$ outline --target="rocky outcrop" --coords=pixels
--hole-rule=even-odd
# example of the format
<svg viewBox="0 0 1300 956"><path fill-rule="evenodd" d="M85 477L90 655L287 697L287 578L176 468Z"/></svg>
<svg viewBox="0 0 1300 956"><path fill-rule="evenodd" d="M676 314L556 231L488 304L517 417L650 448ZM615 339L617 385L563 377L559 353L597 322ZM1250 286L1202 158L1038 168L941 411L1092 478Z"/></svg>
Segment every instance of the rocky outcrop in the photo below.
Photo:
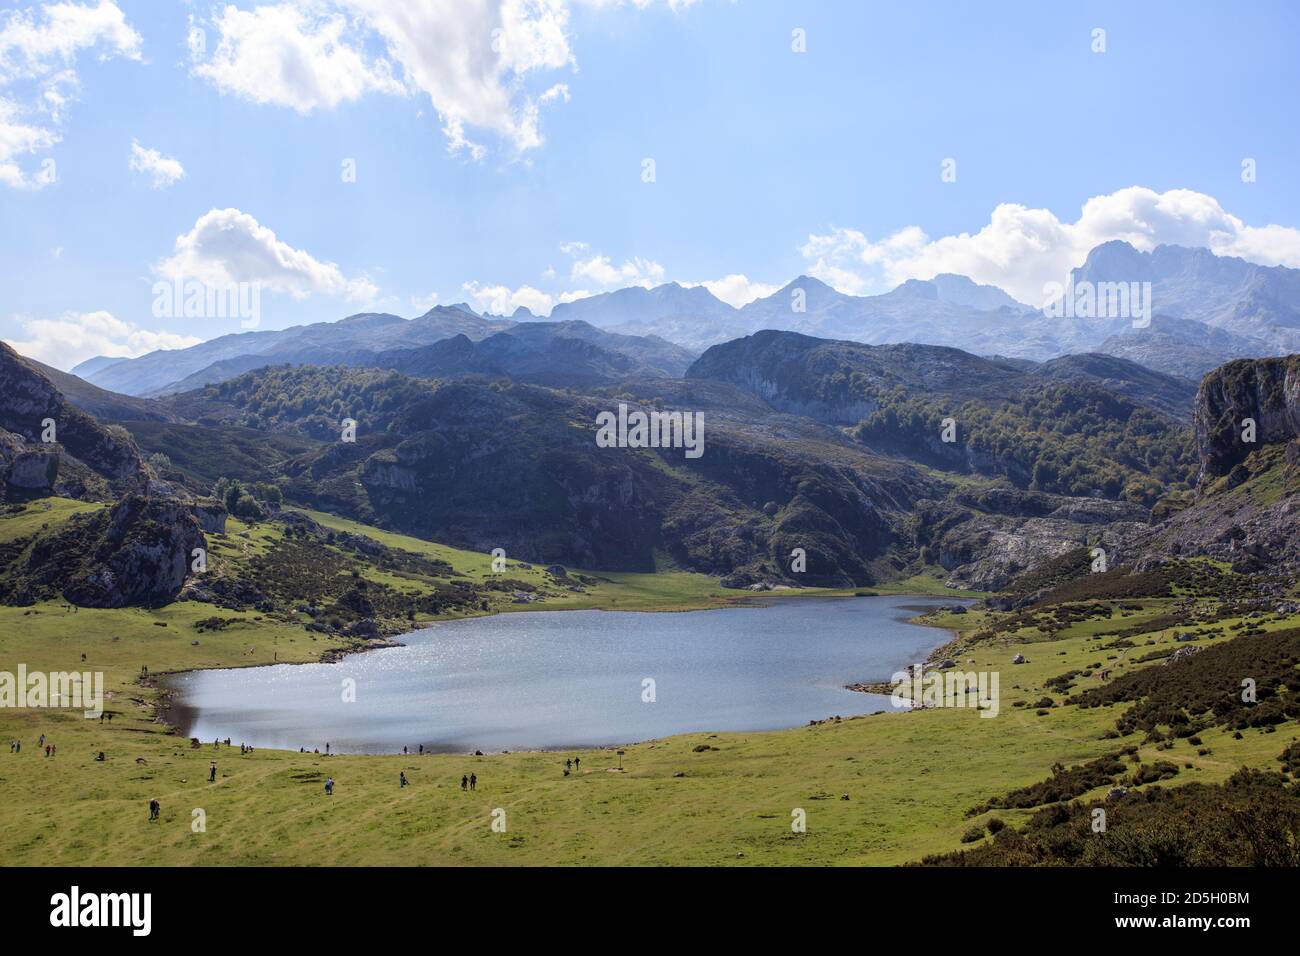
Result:
<svg viewBox="0 0 1300 956"><path fill-rule="evenodd" d="M41 486L41 467L54 468L40 456L58 455L59 465L47 484L53 488L56 476L67 475L67 480L54 491L71 496L102 499L144 490L147 475L130 436L123 430L104 426L66 400L62 393L46 378L4 343L0 347L0 428L23 442L23 451L16 450L11 439L0 456L7 466L6 485L14 477ZM19 462L19 472L15 477L14 464Z"/></svg>
<svg viewBox="0 0 1300 956"><path fill-rule="evenodd" d="M26 604L60 595L71 604L87 607L159 606L175 600L189 575L194 548L206 548L206 541L187 505L179 500L129 495L113 506L71 518L52 533L36 537L0 575L0 598L7 603Z"/></svg>
<svg viewBox="0 0 1300 956"><path fill-rule="evenodd" d="M1117 552L1123 539L1145 526L1146 511L1135 505L1098 499L1076 498L1003 488L959 492L940 502L924 502L916 509L914 527L917 540L927 558L950 572L945 582L950 587L980 590L999 590L1018 576L1082 546L1100 546L1110 554Z"/></svg>
<svg viewBox="0 0 1300 956"><path fill-rule="evenodd" d="M59 457L52 448L29 446L21 437L0 428L0 484L4 499L10 500L51 494L58 476Z"/></svg>
<svg viewBox="0 0 1300 956"><path fill-rule="evenodd" d="M1220 367L1205 377L1197 393L1193 416L1196 441L1201 459L1201 479L1213 479L1227 474L1263 444L1285 442L1300 436L1300 354L1286 357L1234 361ZM1254 421L1254 442L1245 441L1247 420Z"/></svg>
<svg viewBox="0 0 1300 956"><path fill-rule="evenodd" d="M226 526L228 511L222 503L214 499L209 498L196 500L190 504L190 510L204 533L211 534L225 534Z"/></svg>
<svg viewBox="0 0 1300 956"><path fill-rule="evenodd" d="M89 551L79 574L72 575L63 588L63 594L71 603L92 607L153 606L171 602L181 590L191 566L193 549L206 547L206 541L189 509L181 501L130 496L86 523Z"/></svg>

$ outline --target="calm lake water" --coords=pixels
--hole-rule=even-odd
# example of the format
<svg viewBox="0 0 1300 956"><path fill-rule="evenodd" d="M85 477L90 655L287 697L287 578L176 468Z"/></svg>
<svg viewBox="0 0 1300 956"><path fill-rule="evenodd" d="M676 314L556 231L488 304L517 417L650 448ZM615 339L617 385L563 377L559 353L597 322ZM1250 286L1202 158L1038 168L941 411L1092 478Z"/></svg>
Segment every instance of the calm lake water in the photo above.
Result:
<svg viewBox="0 0 1300 956"><path fill-rule="evenodd" d="M393 753L405 746L436 752L535 750L618 744L695 731L760 730L799 726L813 719L891 709L889 697L846 691L844 683L886 679L948 639L947 632L904 622L922 610L953 601L913 597L779 598L768 606L671 613L591 611L518 612L438 624L402 637L405 646L352 655L337 663L275 666L190 672L169 679L178 696L171 717L186 735L289 750L331 747L334 752ZM356 702L343 703L343 680L355 680ZM653 679L655 702L643 702L643 680Z"/></svg>

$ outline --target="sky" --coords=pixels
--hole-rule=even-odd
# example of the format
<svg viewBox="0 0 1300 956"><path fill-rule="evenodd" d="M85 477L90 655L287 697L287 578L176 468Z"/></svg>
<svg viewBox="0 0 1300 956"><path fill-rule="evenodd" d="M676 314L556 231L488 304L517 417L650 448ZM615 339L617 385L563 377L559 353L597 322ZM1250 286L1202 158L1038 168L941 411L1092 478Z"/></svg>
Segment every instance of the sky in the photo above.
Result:
<svg viewBox="0 0 1300 956"><path fill-rule="evenodd" d="M70 0L63 3L0 2L0 336L24 353L64 369L94 355L132 356L244 330L240 317L187 316L159 305L158 283L242 283L259 291L258 328L271 329L376 310L413 317L440 303L508 314L521 304L544 316L556 303L628 285L702 284L736 307L809 273L852 295L882 294L905 280L954 271L1003 288L1029 305L1103 240L1197 245L1265 264L1300 267L1300 180L1296 179L1300 6L1292 3L873 3L856 0L243 0Z"/></svg>

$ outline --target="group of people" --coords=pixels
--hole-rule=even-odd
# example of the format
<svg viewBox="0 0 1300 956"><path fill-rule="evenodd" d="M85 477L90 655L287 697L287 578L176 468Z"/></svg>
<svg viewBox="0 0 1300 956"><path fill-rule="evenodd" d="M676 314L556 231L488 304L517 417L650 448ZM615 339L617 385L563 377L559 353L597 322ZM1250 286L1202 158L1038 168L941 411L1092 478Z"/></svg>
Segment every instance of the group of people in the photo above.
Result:
<svg viewBox="0 0 1300 956"><path fill-rule="evenodd" d="M47 743L46 735L42 733L39 738L38 743L38 751L43 747L46 758L51 757L55 755L57 751L56 745ZM11 739L10 744L10 752L16 754L21 753L22 743L20 739Z"/></svg>

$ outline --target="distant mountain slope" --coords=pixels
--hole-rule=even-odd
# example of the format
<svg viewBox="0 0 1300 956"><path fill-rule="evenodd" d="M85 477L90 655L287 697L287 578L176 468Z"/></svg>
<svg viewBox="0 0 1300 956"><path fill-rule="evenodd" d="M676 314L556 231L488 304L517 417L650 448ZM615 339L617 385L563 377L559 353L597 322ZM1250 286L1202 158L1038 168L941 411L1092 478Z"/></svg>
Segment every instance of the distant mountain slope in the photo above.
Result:
<svg viewBox="0 0 1300 956"><path fill-rule="evenodd" d="M156 351L140 357L91 367L83 374L93 385L130 395L148 395L178 390L176 383L196 384L195 377L211 382L262 365L293 363L330 364L343 361L353 352L420 346L462 333L475 341L510 327L512 323L486 320L465 305L439 306L410 321L387 313L363 313L333 322L322 322L275 331L252 331L225 335L186 349Z"/></svg>
<svg viewBox="0 0 1300 956"><path fill-rule="evenodd" d="M1058 381L1087 381L1095 383L1138 404L1158 410L1179 421L1190 422L1197 385L1193 380L1163 373L1124 358L1098 353L1086 353L1079 355L1070 355L1046 361L1030 371L1034 377Z"/></svg>
<svg viewBox="0 0 1300 956"><path fill-rule="evenodd" d="M177 421L176 417L161 406L151 400L115 393L98 387L73 374L61 371L29 358L24 357L25 362L43 375L67 398L80 409L102 421Z"/></svg>
<svg viewBox="0 0 1300 956"><path fill-rule="evenodd" d="M466 305L439 307L412 321L385 314L355 316L336 322L296 327L282 332L250 333L223 337L188 349L162 352L103 365L93 375L150 396L170 395L221 382L255 369L273 365L353 365L396 369L420 376L445 376L475 373L508 376L517 380L562 385L609 381L628 375L681 376L695 354L660 337L626 335L598 328L580 320L555 322L490 319L477 315Z"/></svg>
<svg viewBox="0 0 1300 956"><path fill-rule="evenodd" d="M1155 313L1199 322L1243 336L1262 340L1270 346L1287 351L1300 351L1300 270L1279 266L1261 266L1236 257L1214 255L1209 249L1164 245L1143 253L1124 241L1110 241L1095 248L1074 275L1075 281L1151 282Z"/></svg>
<svg viewBox="0 0 1300 956"><path fill-rule="evenodd" d="M127 433L107 428L69 401L44 374L4 343L0 343L0 491L11 497L56 493L68 497L101 500L144 489L148 475ZM54 441L44 441L52 425Z"/></svg>
<svg viewBox="0 0 1300 956"><path fill-rule="evenodd" d="M1146 367L1193 380L1197 380L1220 365L1238 358L1264 357L1280 354L1283 350L1262 340L1220 329L1192 319L1179 319L1157 314L1147 329L1128 329L1108 337L1097 346L1097 351L1133 361Z"/></svg>
<svg viewBox="0 0 1300 956"><path fill-rule="evenodd" d="M536 342L527 326L559 326L566 335L633 358L633 374L644 368L675 376L687 353L765 330L793 331L824 338L866 343L942 345L978 354L1037 360L1087 352L1105 352L1172 374L1195 378L1226 359L1280 354L1300 347L1300 270L1260 266L1205 250L1163 245L1146 254L1123 242L1108 242L1092 250L1071 278L1074 283L1151 283L1151 295L1137 315L1047 315L1042 303L1022 304L999 289L951 273L904 283L884 295L858 296L841 293L814 277L800 276L773 294L734 309L703 287L667 283L653 288L631 287L558 304L547 323L521 307L510 318L479 314L465 304L438 307L415 319L370 313L278 331L233 333L188 349L157 352L135 359L92 358L76 371L94 385L123 394L146 395L188 390L270 364L351 364L358 355L422 348L460 334L476 343L494 334L520 329L521 343ZM622 334L638 341L619 344L601 335ZM596 377L616 373L615 362ZM508 364L520 367L521 355Z"/></svg>
<svg viewBox="0 0 1300 956"><path fill-rule="evenodd" d="M657 336L697 351L712 344L742 335L751 330L733 307L717 299L704 286L684 287L675 282L648 289L633 287L595 295L555 306L550 317L555 321L580 320L601 328L638 336Z"/></svg>
<svg viewBox="0 0 1300 956"><path fill-rule="evenodd" d="M855 424L878 407L877 396L897 388L920 394L972 397L999 393L1007 381L1019 380L1024 374L1012 366L947 347L909 344L872 346L850 341L828 340L792 332L764 331L708 349L687 371L687 378L725 381L761 397L775 408L807 416L835 425Z"/></svg>
<svg viewBox="0 0 1300 956"><path fill-rule="evenodd" d="M473 373L507 377L515 381L556 386L579 386L616 381L630 376L651 377L679 377L695 357L684 349L659 339L624 335L603 331L579 320L558 323L526 322L475 343L462 336L418 348L355 355L347 364L396 370L416 377L441 378Z"/></svg>
<svg viewBox="0 0 1300 956"><path fill-rule="evenodd" d="M688 380L711 379L735 384L777 408L840 426L853 426L854 437L875 451L903 456L930 466L958 472L1003 477L1022 489L1151 503L1168 487L1187 487L1194 474L1195 457L1185 411L1175 419L1178 395L1189 395L1190 385L1111 357L1083 356L1044 367L987 359L942 346L908 345L871 346L853 342L822 340L789 332L763 332L709 349L687 371Z"/></svg>

